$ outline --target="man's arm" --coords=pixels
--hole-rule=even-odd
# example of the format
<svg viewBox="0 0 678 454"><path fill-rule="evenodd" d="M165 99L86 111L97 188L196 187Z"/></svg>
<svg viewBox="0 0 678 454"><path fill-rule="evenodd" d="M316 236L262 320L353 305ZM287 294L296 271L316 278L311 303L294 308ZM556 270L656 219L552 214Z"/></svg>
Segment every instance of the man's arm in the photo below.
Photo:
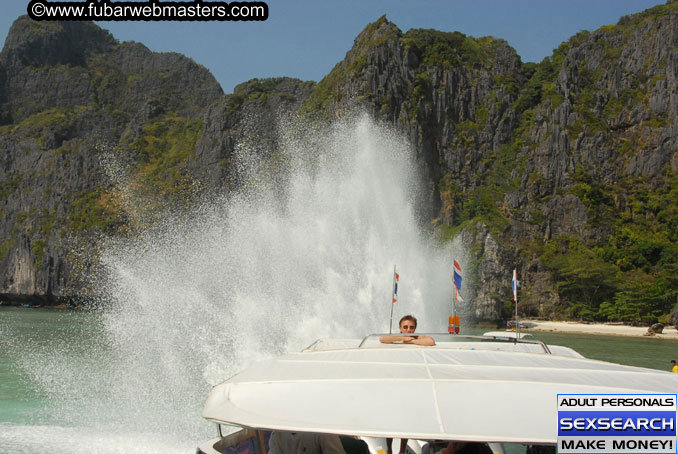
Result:
<svg viewBox="0 0 678 454"><path fill-rule="evenodd" d="M435 341L432 337L428 336L422 336L410 337L408 336L404 343L420 345L425 346L433 346L435 345Z"/></svg>
<svg viewBox="0 0 678 454"><path fill-rule="evenodd" d="M431 346L435 345L435 341L432 337L428 336L395 336L392 335L388 336L384 336L380 337L380 343L392 343L401 342L407 344L413 344L425 346Z"/></svg>
<svg viewBox="0 0 678 454"><path fill-rule="evenodd" d="M388 336L381 336L380 338L380 342L383 343L388 343L405 342L406 339L411 337L409 336L398 336L390 335Z"/></svg>

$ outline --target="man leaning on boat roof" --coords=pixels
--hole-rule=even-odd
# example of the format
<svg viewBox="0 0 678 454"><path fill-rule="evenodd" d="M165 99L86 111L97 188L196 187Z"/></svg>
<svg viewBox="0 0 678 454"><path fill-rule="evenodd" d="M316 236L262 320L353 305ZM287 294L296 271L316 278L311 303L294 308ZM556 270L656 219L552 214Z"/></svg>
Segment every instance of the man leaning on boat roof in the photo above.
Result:
<svg viewBox="0 0 678 454"><path fill-rule="evenodd" d="M414 336L408 335L404 336L391 335L380 337L380 343L399 343L412 344L426 346L431 346L435 345L435 340L429 336ZM404 334L411 334L415 332L417 325L417 321L415 317L411 315L406 315L401 318L399 324L400 332Z"/></svg>

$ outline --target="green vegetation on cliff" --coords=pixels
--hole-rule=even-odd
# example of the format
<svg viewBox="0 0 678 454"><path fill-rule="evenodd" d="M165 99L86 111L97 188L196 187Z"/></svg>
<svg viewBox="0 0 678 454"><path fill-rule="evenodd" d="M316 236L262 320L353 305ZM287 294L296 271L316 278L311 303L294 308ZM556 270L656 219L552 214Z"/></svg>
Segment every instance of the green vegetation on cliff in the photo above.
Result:
<svg viewBox="0 0 678 454"><path fill-rule="evenodd" d="M70 207L68 214L69 227L74 232L80 232L97 229L105 233L115 233L115 229L122 224L121 213L119 203L115 202L114 197L111 193L106 193L99 190L92 191L88 190L75 195L75 199Z"/></svg>
<svg viewBox="0 0 678 454"><path fill-rule="evenodd" d="M469 37L459 32L443 32L435 30L414 29L407 32L403 37L402 41L406 50L415 54L423 66L434 67L441 65L445 69L449 70L460 65L470 65L485 64L489 61L484 46L492 42L491 38L479 39Z"/></svg>
<svg viewBox="0 0 678 454"><path fill-rule="evenodd" d="M194 155L195 145L202 130L202 121L173 116L166 116L152 123L145 125L143 129L143 134L135 139L128 147L135 152L137 165L133 178L138 189L152 199L158 198L183 200L192 193L192 182L185 172L186 163Z"/></svg>

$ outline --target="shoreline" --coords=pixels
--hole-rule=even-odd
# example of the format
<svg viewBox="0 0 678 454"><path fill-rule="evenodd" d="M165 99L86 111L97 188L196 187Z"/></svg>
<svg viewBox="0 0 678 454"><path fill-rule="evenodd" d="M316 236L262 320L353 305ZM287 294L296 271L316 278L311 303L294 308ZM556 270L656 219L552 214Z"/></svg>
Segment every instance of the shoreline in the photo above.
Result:
<svg viewBox="0 0 678 454"><path fill-rule="evenodd" d="M571 322L559 321L546 321L540 320L526 319L520 321L525 323L527 328L520 329L529 332L578 333L585 334L638 337L648 337L653 338L678 340L678 331L674 326L666 325L663 330L662 334L658 334L648 335L648 327L639 327L620 324L592 323Z"/></svg>
<svg viewBox="0 0 678 454"><path fill-rule="evenodd" d="M520 321L527 326L520 331L529 332L576 333L609 336L642 337L661 339L678 340L678 331L675 326L665 325L662 334L648 334L648 327L626 325L619 323L589 323L570 321L549 321L533 319L521 319ZM0 301L0 308L29 309L44 309L60 311L87 311L88 309L83 306L74 306L65 304L51 305L34 305L28 306L14 302L10 303L6 301Z"/></svg>

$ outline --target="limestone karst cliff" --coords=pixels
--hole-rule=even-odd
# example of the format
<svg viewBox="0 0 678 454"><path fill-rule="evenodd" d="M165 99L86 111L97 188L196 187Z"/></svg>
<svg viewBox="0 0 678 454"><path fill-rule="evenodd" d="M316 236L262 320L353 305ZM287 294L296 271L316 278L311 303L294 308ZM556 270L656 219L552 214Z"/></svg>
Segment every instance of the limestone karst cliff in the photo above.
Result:
<svg viewBox="0 0 678 454"><path fill-rule="evenodd" d="M678 168L677 141L678 3L671 1L592 32L581 32L555 50L553 55L538 64L523 63L506 42L491 38L475 38L430 30L411 30L404 34L384 17L367 27L356 40L354 47L314 91L305 107L319 110L330 116L339 115L357 99L370 107L374 115L402 129L416 146L432 184L430 196L436 207L431 219L444 236L462 232L475 257L476 294L473 298L478 319L496 319L509 306L510 270L517 267L522 278L522 310L525 314L639 322L665 316L676 302Z"/></svg>
<svg viewBox="0 0 678 454"><path fill-rule="evenodd" d="M667 315L678 295L678 125L678 2L672 1L593 31L576 34L541 63L524 63L506 41L491 37L478 38L432 30L403 31L383 17L365 27L344 59L318 84L285 78L248 81L226 95L206 69L178 54L154 54L139 43L119 43L105 31L90 23L35 23L24 17L14 22L0 59L0 294L32 296L54 301L81 293L77 278L79 262L73 255L73 240L96 242L99 234L124 234L160 205L184 205L199 193L226 190L236 184L230 159L238 142L248 134L256 134L269 149L276 149L276 135L270 133L281 113L305 115L311 121L329 121L355 109L365 109L377 119L402 131L414 146L429 191L422 215L444 240L460 233L472 254L476 294L472 295L477 319L497 320L506 315L512 269L517 267L522 278L523 310L528 315L643 321ZM121 189L104 176L105 153L116 153L116 160L127 163L128 188L148 195L149 205L131 212L119 209Z"/></svg>

